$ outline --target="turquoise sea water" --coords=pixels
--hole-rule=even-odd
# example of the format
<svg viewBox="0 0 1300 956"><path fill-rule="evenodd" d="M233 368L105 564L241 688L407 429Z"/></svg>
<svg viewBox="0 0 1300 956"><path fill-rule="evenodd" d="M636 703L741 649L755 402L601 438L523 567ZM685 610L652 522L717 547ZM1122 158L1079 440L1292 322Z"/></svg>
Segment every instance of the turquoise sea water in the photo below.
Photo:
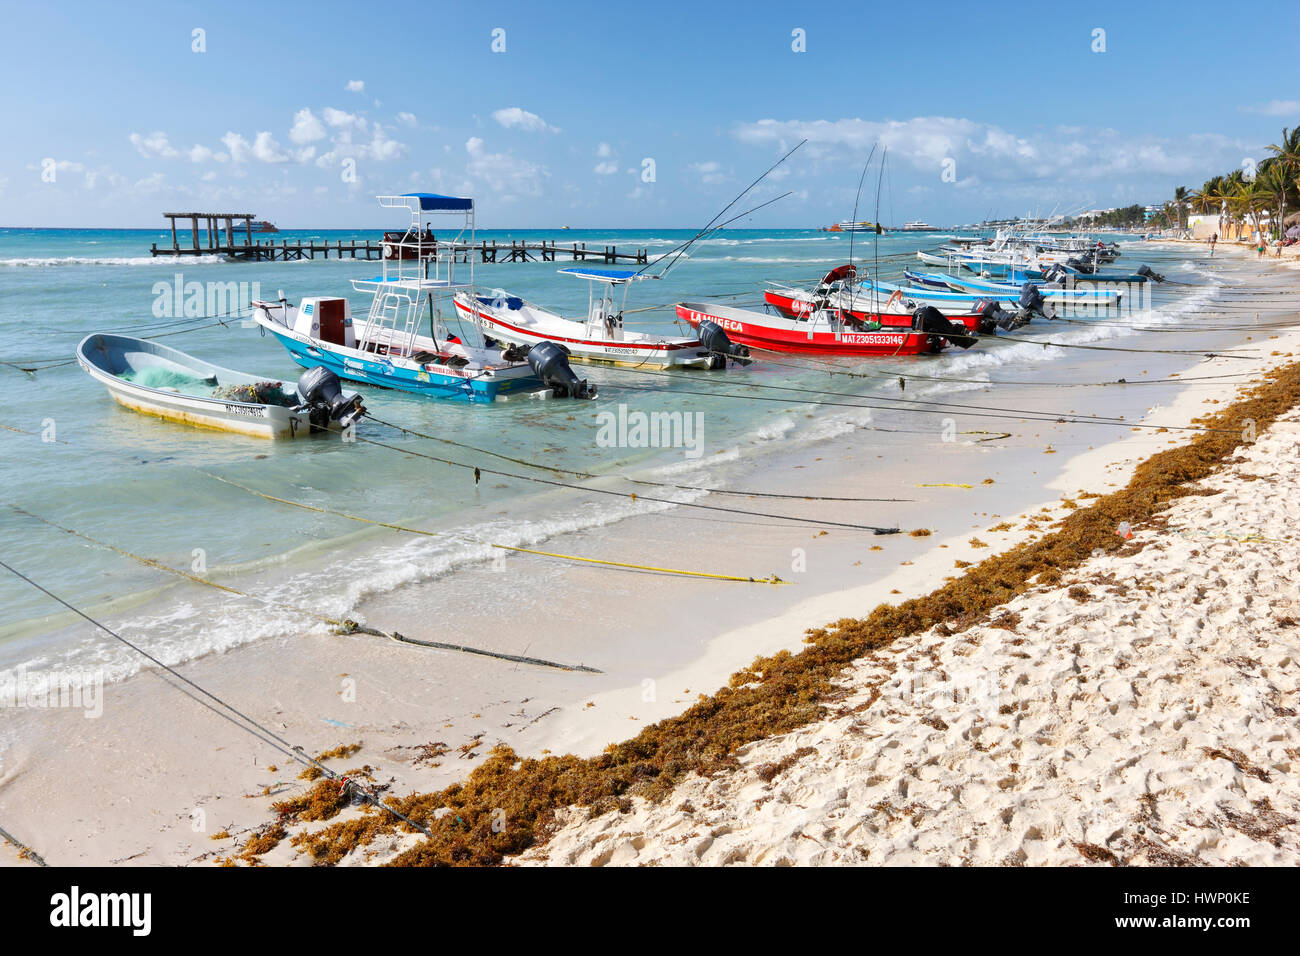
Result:
<svg viewBox="0 0 1300 956"><path fill-rule="evenodd" d="M361 314L367 298L352 291L348 279L375 274L378 264L344 260L239 264L215 258L176 262L149 257L150 242L170 243L166 230L0 230L0 363L0 431L0 531L4 560L79 606L102 614L171 662L302 627L302 621L270 610L218 609L168 591L174 583L160 573L12 511L9 504L141 555L342 616L362 600L485 558L484 541L534 544L561 530L607 524L644 506L621 499L582 500L556 508L553 488L490 476L477 486L467 471L375 446L326 438L275 444L167 423L121 408L74 363L26 374L12 366L67 360L83 335L97 331L163 336L159 341L221 366L292 381L302 372L273 339L229 316L222 323L165 314L175 288L194 282L248 283L253 296L347 295ZM879 377L833 379L786 356L739 370L653 375L575 365L602 388L595 403L520 400L473 407L380 390L364 390L370 411L384 419L538 465L603 474L630 470L695 484L727 480L727 468L777 443L812 442L856 428L863 413L805 403L800 396L749 388L756 384L867 394L894 389L898 371L964 380L914 386L912 395L962 395L989 377L1047 375L1106 378L1146 360L1105 352L1067 352L1024 343L986 342L970 351L903 361L837 361L835 367L880 373ZM627 307L662 307L627 317L647 329L673 330L673 301L708 298L759 309L764 280L811 281L846 258L850 237L807 230L729 230L697 244L665 279L634 286ZM95 640L47 597L8 575L0 577L0 668L38 662L93 663ZM610 448L601 444L599 413L620 407L701 414L705 427L698 459L675 449ZM478 266L477 284L509 290L569 315L586 309L587 283L557 273L560 262ZM1183 254L1143 249L1119 260L1126 270L1145 261L1187 284L1158 290L1145 323L1173 322L1217 296L1221 281L1186 265ZM480 231L478 239L550 239L664 253L688 237L690 231ZM277 505L213 479L213 473L281 497L442 532L446 539L382 539L341 518ZM935 235L856 237L854 254L888 278L916 265L915 250L939 245ZM406 449L509 472L557 476L363 422L358 433ZM1164 346L1160 336L1111 325L1025 330L1024 335L1091 342L1121 338ZM344 239L377 231L296 230L274 237ZM781 401L745 401L707 394L718 387ZM894 427L932 428L928 418L899 414Z"/></svg>

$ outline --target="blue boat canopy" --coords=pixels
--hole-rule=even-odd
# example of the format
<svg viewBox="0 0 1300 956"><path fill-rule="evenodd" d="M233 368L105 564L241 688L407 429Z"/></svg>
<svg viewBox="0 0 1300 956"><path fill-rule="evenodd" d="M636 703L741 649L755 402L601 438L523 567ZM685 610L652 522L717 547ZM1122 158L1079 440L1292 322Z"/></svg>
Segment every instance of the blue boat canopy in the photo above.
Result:
<svg viewBox="0 0 1300 956"><path fill-rule="evenodd" d="M453 197L430 193L408 193L403 196L418 199L420 211L470 211L473 207L473 200L469 198Z"/></svg>
<svg viewBox="0 0 1300 956"><path fill-rule="evenodd" d="M639 272L628 270L597 269L581 267L573 267L557 270L562 274L568 274L587 279L614 283L627 281L637 278L647 278Z"/></svg>

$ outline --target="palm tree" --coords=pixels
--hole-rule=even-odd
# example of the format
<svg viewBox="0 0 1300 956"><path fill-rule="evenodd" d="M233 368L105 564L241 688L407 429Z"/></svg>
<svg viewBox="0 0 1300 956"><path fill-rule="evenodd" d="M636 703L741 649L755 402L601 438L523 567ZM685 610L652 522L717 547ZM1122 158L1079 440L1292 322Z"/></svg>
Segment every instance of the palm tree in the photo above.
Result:
<svg viewBox="0 0 1300 956"><path fill-rule="evenodd" d="M1190 196L1189 191L1186 186L1180 186L1175 189L1174 194L1175 226L1180 229L1185 228L1185 223L1183 215L1183 211L1186 206Z"/></svg>
<svg viewBox="0 0 1300 956"><path fill-rule="evenodd" d="M1250 184L1246 180L1242 169L1235 167L1223 180L1221 188L1222 203L1220 218L1221 224L1226 217L1228 225L1236 225L1235 237L1239 238L1246 216L1246 198Z"/></svg>
<svg viewBox="0 0 1300 956"><path fill-rule="evenodd" d="M1206 181L1199 190L1193 192L1191 199L1192 209L1199 214L1206 215L1216 213L1219 219L1218 232L1223 233L1223 218L1225 195L1224 176L1214 176Z"/></svg>
<svg viewBox="0 0 1300 956"><path fill-rule="evenodd" d="M1261 184L1258 173L1254 180L1246 181L1243 176L1233 187L1228 200L1229 207L1237 221L1244 225L1249 222L1263 238L1262 214L1269 209L1270 195ZM1240 227L1237 234L1240 236Z"/></svg>
<svg viewBox="0 0 1300 956"><path fill-rule="evenodd" d="M1279 209L1279 230L1283 229L1286 213L1288 193L1298 185L1297 178L1300 174L1300 125L1292 129L1283 128L1281 138L1278 144L1271 144L1266 148L1274 154L1270 161L1276 162L1281 168L1281 183Z"/></svg>
<svg viewBox="0 0 1300 956"><path fill-rule="evenodd" d="M1274 220L1280 237L1286 208L1286 196L1291 187L1291 177L1284 164L1276 159L1269 159L1260 164L1255 184L1262 196L1267 198L1271 215L1278 217Z"/></svg>

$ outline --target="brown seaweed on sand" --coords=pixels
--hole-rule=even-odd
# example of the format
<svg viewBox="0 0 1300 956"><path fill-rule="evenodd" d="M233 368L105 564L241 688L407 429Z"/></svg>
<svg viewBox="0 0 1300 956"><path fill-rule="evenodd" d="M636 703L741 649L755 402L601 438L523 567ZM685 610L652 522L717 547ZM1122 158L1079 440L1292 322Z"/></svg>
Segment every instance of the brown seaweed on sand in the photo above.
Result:
<svg viewBox="0 0 1300 956"><path fill-rule="evenodd" d="M396 856L393 865L492 865L547 839L557 809L582 805L595 815L625 805L631 795L662 799L690 772L707 776L737 765L736 751L749 742L802 727L824 715L838 677L852 661L897 639L943 624L953 633L987 619L993 610L1032 587L1055 584L1097 552L1132 553L1135 546L1114 534L1121 521L1137 529L1181 497L1197 492L1191 484L1212 474L1239 446L1248 419L1259 432L1300 401L1300 364L1278 370L1238 402L1196 422L1204 428L1187 443L1157 453L1138 465L1128 486L1070 512L1050 533L988 558L930 594L895 605L881 604L863 618L842 620L811 631L800 654L785 652L757 659L718 690L679 715L645 727L636 737L612 745L596 757L554 756L523 759L501 744L463 781L436 793L388 799L388 803L429 829L433 835ZM336 822L307 836L294 836L295 844L319 863L334 863L382 833L410 832L396 817L369 806L360 808L361 819ZM329 819L347 804L335 782L321 781L307 795L274 805L281 816L300 820ZM1085 858L1099 859L1094 849L1082 847Z"/></svg>

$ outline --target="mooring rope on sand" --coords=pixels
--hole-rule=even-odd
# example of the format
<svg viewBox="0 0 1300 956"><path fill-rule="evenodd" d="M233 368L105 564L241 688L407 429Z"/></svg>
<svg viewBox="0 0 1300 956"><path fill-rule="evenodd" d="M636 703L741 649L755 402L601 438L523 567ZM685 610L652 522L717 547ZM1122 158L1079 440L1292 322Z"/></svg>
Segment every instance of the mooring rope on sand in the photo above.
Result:
<svg viewBox="0 0 1300 956"><path fill-rule="evenodd" d="M668 568L536 550L488 542L482 542L493 548L604 566L655 572L673 575L751 583L780 584L789 584L774 574L766 578ZM267 500L319 513L333 515L355 521L403 532L430 537L446 537L441 533L367 518L345 512L267 494L219 475L202 471L209 477Z"/></svg>
<svg viewBox="0 0 1300 956"><path fill-rule="evenodd" d="M170 566L102 541L11 504L11 510L61 531L75 536L151 568L183 578L193 582L315 619L330 626L343 635L359 633L388 638L397 642L435 649L440 649L561 670L591 673L603 673L598 669L582 664L566 664L550 660L489 650L466 645L412 638L395 631L385 631L348 619L338 619L301 607L252 594Z"/></svg>
<svg viewBox="0 0 1300 956"><path fill-rule="evenodd" d="M438 463L474 471L477 480L479 473L526 481L590 493L666 504L684 508L707 510L753 517L770 518L813 527L838 527L852 530L869 531L876 535L889 535L901 533L898 527L883 527L745 510L695 502L686 502L594 487L587 487L549 479L488 469L388 444L356 435L355 440Z"/></svg>
<svg viewBox="0 0 1300 956"><path fill-rule="evenodd" d="M0 561L0 566L142 656L219 706L223 711L183 690L189 696L291 759L317 770L332 780L340 780L339 775L318 759L307 756L301 746L294 746L274 732L135 644L120 635L7 563ZM350 777L343 777L340 784L340 794L351 787L362 799L391 814L432 840L431 832L379 798ZM4 837L17 845L23 846L1 830ZM32 854L42 867L47 864L38 856Z"/></svg>
<svg viewBox="0 0 1300 956"><path fill-rule="evenodd" d="M19 849L19 855L20 859L30 859L38 865L42 867L48 867L47 862L35 851L2 828L0 828L0 838L2 838L7 842Z"/></svg>
<svg viewBox="0 0 1300 956"><path fill-rule="evenodd" d="M377 424L392 428L412 436L439 442L513 463L551 472L558 475L567 475L584 479L617 479L640 485L690 491L699 491L722 495L779 499L846 502L906 502L912 499L869 497L840 497L803 494L761 492L688 485L634 478L619 474L603 475L534 462L506 455L380 419L367 412L367 420Z"/></svg>

